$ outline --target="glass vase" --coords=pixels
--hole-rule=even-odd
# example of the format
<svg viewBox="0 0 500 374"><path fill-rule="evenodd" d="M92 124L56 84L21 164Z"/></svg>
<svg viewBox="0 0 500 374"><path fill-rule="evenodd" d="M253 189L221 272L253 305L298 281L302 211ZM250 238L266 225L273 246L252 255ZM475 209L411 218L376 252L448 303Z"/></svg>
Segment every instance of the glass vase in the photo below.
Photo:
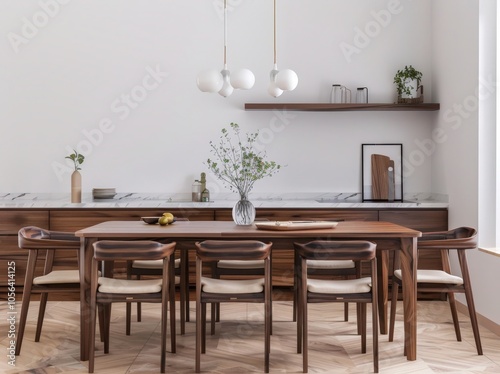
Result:
<svg viewBox="0 0 500 374"><path fill-rule="evenodd" d="M239 201L237 201L232 210L232 214L233 220L237 225L250 225L254 222L256 214L256 210L252 203L249 201L245 195L241 196Z"/></svg>

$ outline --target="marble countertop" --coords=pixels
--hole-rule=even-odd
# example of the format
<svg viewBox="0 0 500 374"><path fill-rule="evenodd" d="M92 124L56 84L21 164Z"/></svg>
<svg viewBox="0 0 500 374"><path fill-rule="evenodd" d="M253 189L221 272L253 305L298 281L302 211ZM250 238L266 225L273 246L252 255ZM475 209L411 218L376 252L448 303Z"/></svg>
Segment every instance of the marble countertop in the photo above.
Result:
<svg viewBox="0 0 500 374"><path fill-rule="evenodd" d="M58 193L23 193L0 193L0 208L46 208L50 209L71 208L166 208L192 208L201 209L232 208L237 199L237 194L223 193L212 195L210 202L192 202L190 194L162 193L118 193L111 199L94 199L91 193L83 194L81 203L70 203L70 194ZM249 198L256 208L356 208L360 209L367 208L448 208L447 196L425 193L405 194L403 201L386 202L376 201L362 201L361 193L330 193L252 193Z"/></svg>

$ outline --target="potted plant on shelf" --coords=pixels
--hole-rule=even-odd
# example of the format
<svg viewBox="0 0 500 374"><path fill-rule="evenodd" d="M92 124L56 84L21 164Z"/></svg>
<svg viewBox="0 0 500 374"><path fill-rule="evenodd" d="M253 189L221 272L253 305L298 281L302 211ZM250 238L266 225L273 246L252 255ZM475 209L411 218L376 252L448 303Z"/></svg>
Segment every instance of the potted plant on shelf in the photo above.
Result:
<svg viewBox="0 0 500 374"><path fill-rule="evenodd" d="M255 208L252 203L248 200L248 196L253 187L255 182L265 177L272 176L280 170L282 166L273 161L266 161L266 152L258 151L254 146L258 136L258 131L254 133L247 133L245 141L241 140L239 124L231 123L230 127L232 134L225 128L222 129L218 144L210 140L211 152L215 158L207 158L206 164L211 172L227 186L230 190L239 194L240 199L233 208L232 213L233 219L237 225L248 225L252 224L255 218Z"/></svg>
<svg viewBox="0 0 500 374"><path fill-rule="evenodd" d="M423 102L423 86L419 84L422 78L422 73L418 71L411 65L406 67L402 70L398 70L394 77L394 83L396 84L398 96L398 103L419 103ZM418 95L418 90L421 90L420 95Z"/></svg>
<svg viewBox="0 0 500 374"><path fill-rule="evenodd" d="M71 176L71 203L81 203L81 197L82 187L81 175L79 170L81 170L81 166L84 161L85 157L81 154L80 155L75 149L73 153L65 157L65 158L73 161L74 165L74 170Z"/></svg>

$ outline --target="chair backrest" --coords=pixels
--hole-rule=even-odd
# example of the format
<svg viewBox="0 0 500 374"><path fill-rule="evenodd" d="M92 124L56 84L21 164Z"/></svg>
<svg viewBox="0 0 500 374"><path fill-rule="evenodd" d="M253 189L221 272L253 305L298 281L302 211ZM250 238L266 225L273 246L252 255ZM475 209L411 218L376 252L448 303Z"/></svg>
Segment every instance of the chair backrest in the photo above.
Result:
<svg viewBox="0 0 500 374"><path fill-rule="evenodd" d="M98 241L93 244L94 250L94 258L99 261L107 261L119 259L122 260L158 260L169 256L175 251L176 242L162 243L150 240L126 241L102 240L103 241Z"/></svg>
<svg viewBox="0 0 500 374"><path fill-rule="evenodd" d="M269 257L272 243L265 243L254 240L206 240L202 242L196 242L196 248L197 256L203 261L236 260L262 260Z"/></svg>
<svg viewBox="0 0 500 374"><path fill-rule="evenodd" d="M447 231L431 232L423 233L422 237L418 238L418 248L425 249L473 249L477 247L477 230L470 227L460 227Z"/></svg>
<svg viewBox="0 0 500 374"><path fill-rule="evenodd" d="M300 257L309 260L342 260L365 261L370 261L375 257L376 251L376 244L372 242L359 240L353 241L320 240L319 240L315 240L307 243L294 243L294 247Z"/></svg>
<svg viewBox="0 0 500 374"><path fill-rule="evenodd" d="M20 229L18 233L18 244L20 248L25 249L80 249L80 238L75 236L73 233L67 232L52 231L33 226L28 226Z"/></svg>

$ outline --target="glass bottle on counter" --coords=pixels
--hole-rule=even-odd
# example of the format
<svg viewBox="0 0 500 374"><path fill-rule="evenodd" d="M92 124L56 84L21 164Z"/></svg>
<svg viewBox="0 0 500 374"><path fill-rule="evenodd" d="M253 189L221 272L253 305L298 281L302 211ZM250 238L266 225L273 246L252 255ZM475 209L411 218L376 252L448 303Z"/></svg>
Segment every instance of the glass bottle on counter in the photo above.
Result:
<svg viewBox="0 0 500 374"><path fill-rule="evenodd" d="M210 200L210 195L209 190L205 188L202 192L201 199L202 202L209 202Z"/></svg>
<svg viewBox="0 0 500 374"><path fill-rule="evenodd" d="M201 201L202 189L202 185L200 181L199 180L195 180L192 186L192 201L195 202L199 202Z"/></svg>

